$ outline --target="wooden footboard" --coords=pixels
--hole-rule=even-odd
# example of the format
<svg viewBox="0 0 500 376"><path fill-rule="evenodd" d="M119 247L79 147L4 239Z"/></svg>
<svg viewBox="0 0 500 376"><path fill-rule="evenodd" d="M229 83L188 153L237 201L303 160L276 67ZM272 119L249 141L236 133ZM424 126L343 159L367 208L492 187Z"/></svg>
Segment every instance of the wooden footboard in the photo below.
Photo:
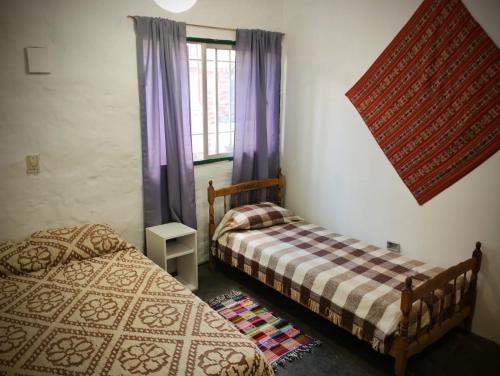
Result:
<svg viewBox="0 0 500 376"><path fill-rule="evenodd" d="M477 242L472 258L453 266L437 275L433 278L426 281L412 290L412 278L408 277L405 282L405 288L402 292L401 301L401 307L402 317L398 333L391 348L390 353L395 359L395 375L400 376L405 374L407 360L413 355L419 352L440 338L453 328L463 323L470 330L474 311L476 296L477 277L480 269L482 256L481 243ZM422 325L424 305L431 301L430 313L432 317L432 311L436 300L438 305L437 317L433 317L427 325ZM412 310L416 303L417 310L416 327L414 333L410 333L409 327ZM445 296L449 296L449 306L445 307Z"/></svg>

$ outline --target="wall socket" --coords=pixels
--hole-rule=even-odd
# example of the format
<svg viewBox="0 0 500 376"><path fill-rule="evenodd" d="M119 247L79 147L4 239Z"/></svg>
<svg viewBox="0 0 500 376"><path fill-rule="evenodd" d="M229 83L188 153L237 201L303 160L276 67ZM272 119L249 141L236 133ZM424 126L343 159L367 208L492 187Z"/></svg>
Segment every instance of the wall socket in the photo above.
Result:
<svg viewBox="0 0 500 376"><path fill-rule="evenodd" d="M26 171L27 175L36 175L40 173L39 159L39 155L27 155L26 158Z"/></svg>
<svg viewBox="0 0 500 376"><path fill-rule="evenodd" d="M401 245L392 241L387 241L387 245L386 248L394 252L401 253Z"/></svg>

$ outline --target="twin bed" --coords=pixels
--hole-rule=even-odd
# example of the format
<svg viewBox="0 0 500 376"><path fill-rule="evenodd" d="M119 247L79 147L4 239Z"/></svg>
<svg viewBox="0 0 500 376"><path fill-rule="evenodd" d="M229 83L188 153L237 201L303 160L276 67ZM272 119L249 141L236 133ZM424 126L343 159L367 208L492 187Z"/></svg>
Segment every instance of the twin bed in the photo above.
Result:
<svg viewBox="0 0 500 376"><path fill-rule="evenodd" d="M477 278L481 262L481 244L477 243L472 257L448 269L439 268L351 238L333 233L319 226L308 223L282 207L268 202L239 206L238 199L244 196L264 197L270 193L275 195L280 204L284 178L279 174L278 178L248 182L217 189L209 181L208 194L209 208L210 262L213 268L220 260L248 274L372 345L373 349L395 357L395 375L404 375L408 358L417 353L441 337L452 328L461 324L470 327L474 310ZM215 219L215 201L217 197L223 197L225 214L217 227ZM230 196L235 207L228 211L227 200Z"/></svg>
<svg viewBox="0 0 500 376"><path fill-rule="evenodd" d="M175 279L147 258L137 249L122 239L107 225L86 225L77 227L55 229L37 232L23 242L0 242L0 375L223 375L274 375L263 355L253 343Z"/></svg>

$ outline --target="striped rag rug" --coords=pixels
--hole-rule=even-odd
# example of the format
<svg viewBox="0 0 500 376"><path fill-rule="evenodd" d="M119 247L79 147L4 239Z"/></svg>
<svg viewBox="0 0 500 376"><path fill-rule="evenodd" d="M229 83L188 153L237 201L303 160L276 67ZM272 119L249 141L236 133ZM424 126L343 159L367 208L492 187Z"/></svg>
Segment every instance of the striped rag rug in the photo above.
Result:
<svg viewBox="0 0 500 376"><path fill-rule="evenodd" d="M346 94L365 122L379 145L419 204L425 203L474 169L500 149L500 53L497 46L472 16L460 0L424 0L409 21L363 76Z"/></svg>
<svg viewBox="0 0 500 376"><path fill-rule="evenodd" d="M253 340L258 348L261 350L269 364L277 371L277 366L284 367L287 363L300 358L306 353L311 352L314 347L320 345L320 341L313 338L307 335L288 322L276 316L265 307L257 303L252 299L239 291L233 290L226 294L213 298L207 303L226 320L230 322L241 332Z"/></svg>

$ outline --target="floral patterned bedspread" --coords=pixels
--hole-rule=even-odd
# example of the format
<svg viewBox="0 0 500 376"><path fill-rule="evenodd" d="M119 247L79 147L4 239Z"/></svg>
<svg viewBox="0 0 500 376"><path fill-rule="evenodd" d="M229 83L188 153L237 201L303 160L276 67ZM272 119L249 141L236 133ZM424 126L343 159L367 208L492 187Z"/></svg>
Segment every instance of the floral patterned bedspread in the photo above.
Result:
<svg viewBox="0 0 500 376"><path fill-rule="evenodd" d="M39 231L23 242L0 242L0 375L14 374L31 375L259 375L274 375L262 354L247 337L241 334L207 305L127 242L123 240L107 225L86 225L77 227Z"/></svg>

